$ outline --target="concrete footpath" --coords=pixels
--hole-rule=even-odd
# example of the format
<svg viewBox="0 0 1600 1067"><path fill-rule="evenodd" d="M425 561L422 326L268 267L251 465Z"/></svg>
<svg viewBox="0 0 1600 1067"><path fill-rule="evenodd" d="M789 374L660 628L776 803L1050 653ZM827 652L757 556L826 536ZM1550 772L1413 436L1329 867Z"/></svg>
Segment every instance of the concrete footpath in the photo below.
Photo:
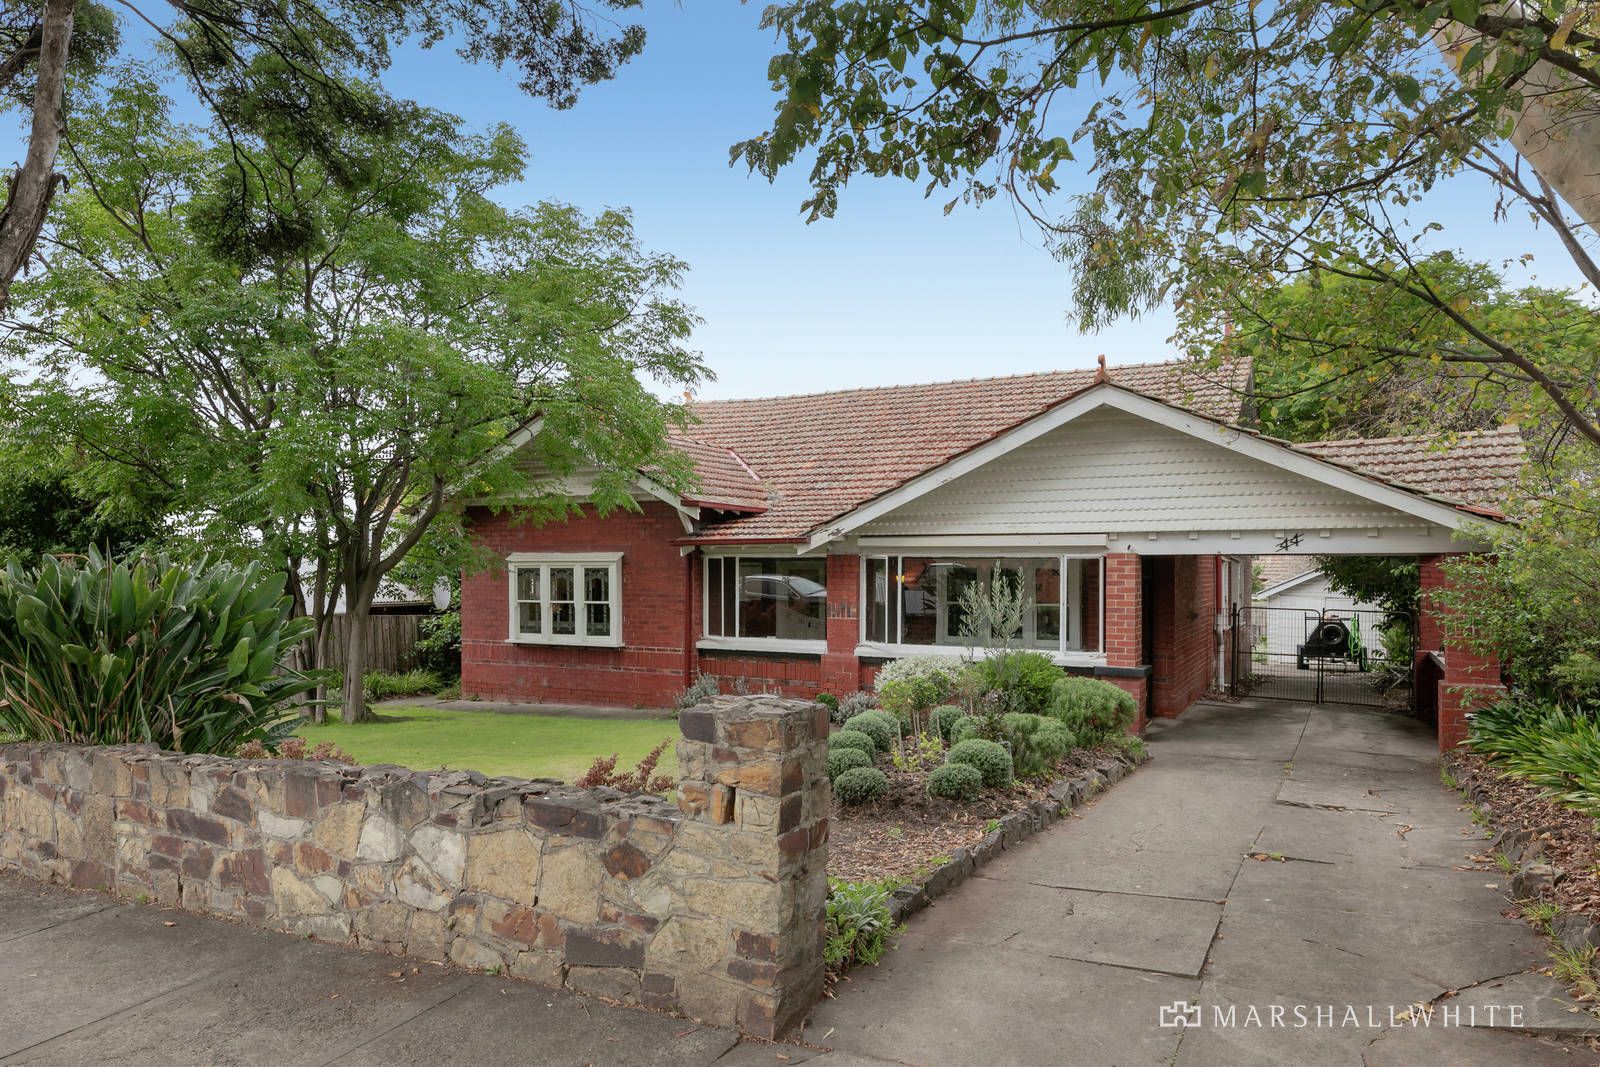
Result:
<svg viewBox="0 0 1600 1067"><path fill-rule="evenodd" d="M717 1064L722 1067L787 1064L1076 1064L1229 1065L1591 1064L1600 1060L1570 1032L1592 1025L1544 974L1545 946L1523 922L1505 919L1500 873L1467 867L1483 838L1440 782L1430 733L1408 720L1366 712L1265 703L1202 706L1151 729L1154 760L1073 818L1009 852L920 916L880 967L858 970L818 1012L804 1037L817 1048L740 1042L735 1034L523 983L328 946L211 919L0 877L0 1064ZM1523 1032L1448 1024L1447 1007L1483 1025L1517 1007ZM1198 1007L1199 1026L1162 1025Z"/></svg>

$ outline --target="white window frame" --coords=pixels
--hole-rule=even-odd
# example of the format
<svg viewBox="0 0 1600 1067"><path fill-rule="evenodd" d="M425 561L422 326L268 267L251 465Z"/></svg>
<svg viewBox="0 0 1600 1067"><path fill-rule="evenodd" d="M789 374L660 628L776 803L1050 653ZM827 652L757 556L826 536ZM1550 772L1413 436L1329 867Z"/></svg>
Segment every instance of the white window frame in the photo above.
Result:
<svg viewBox="0 0 1600 1067"><path fill-rule="evenodd" d="M780 558L769 552L706 552L702 558L701 591L702 616L700 630L701 636L695 647L704 650L752 651L806 655L822 655L828 650L826 637L814 640L772 637L745 637L737 636L741 597L737 595L738 586L737 569L738 561L751 558L766 559ZM729 564L734 566L734 636L710 635L710 601L711 597L710 564L714 559L720 562L726 582ZM824 636L827 628L827 616L825 610L823 621Z"/></svg>
<svg viewBox="0 0 1600 1067"><path fill-rule="evenodd" d="M893 641L868 640L870 591L867 587L870 559L886 559L888 579L894 585L903 571L903 558L979 558L999 561L1042 558L1058 560L1064 579L1061 584L1063 625L1059 645L1054 650L1023 645L1018 648L1047 652L1061 665L1101 664L1105 662L1105 556L1098 553L1027 553L1027 548L1016 548L1015 554L1003 555L975 548L969 553L957 546L949 546L931 554L925 549L892 550L863 552L861 556L859 602L861 606L857 656L965 655L965 644L954 638L934 644L905 644L898 641L904 632L904 614L899 612L900 629ZM1100 567L1098 647L1091 649L1066 648L1070 635L1083 633L1082 604L1082 562L1095 561ZM1031 611L1024 633L1031 633L1036 622ZM939 575L939 597L943 603L945 575ZM946 627L942 611L937 625L941 635ZM1073 560L1081 561L1077 568L1069 566Z"/></svg>
<svg viewBox="0 0 1600 1067"><path fill-rule="evenodd" d="M553 552L549 553L519 552L506 557L509 601L508 641L517 644L621 648L623 643L621 552L585 553ZM603 567L608 570L609 610L611 633L604 636L587 635L587 608L591 602L584 598L583 571L585 567ZM550 571L552 567L574 569L574 587L575 634L552 634L550 630L552 620ZM521 633L519 622L518 572L538 568L540 575L541 634Z"/></svg>

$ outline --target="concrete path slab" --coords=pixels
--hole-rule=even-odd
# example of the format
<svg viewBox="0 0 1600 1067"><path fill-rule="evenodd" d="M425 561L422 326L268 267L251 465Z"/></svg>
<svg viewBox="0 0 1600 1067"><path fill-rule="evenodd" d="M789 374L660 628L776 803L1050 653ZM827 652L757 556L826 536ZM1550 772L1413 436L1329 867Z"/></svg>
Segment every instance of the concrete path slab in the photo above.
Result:
<svg viewBox="0 0 1600 1067"><path fill-rule="evenodd" d="M1486 845L1453 793L1441 786L1432 732L1407 718L1366 711L1251 701L1232 705L1199 705L1177 721L1154 724L1148 738L1155 759L1091 806L998 860L913 921L910 932L878 969L863 969L818 1011L806 1037L840 1051L918 1065L979 1062L1190 1065L1442 1063L1598 1063L1591 1049L1504 1031L1451 1027L1412 1034L1408 1011L1415 1004L1521 998L1553 1007L1544 990L1519 979L1546 961L1545 945L1526 924L1500 917L1506 904L1499 871L1474 869L1468 857ZM1372 1025L1331 1024L1348 1007ZM1198 1028L1178 1027L1179 1012L1202 1011ZM1250 859L1252 852L1282 852L1289 861ZM1296 1006L1308 1014L1308 1026L1292 1025ZM1271 1025L1274 1004L1291 1022ZM1251 1007L1264 1022L1246 1022Z"/></svg>

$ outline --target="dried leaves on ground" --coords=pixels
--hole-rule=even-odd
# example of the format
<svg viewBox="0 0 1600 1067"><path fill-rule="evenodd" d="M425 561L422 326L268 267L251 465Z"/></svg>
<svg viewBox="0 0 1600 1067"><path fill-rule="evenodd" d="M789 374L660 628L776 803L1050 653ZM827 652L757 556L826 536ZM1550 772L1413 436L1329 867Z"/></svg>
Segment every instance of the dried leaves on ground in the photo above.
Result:
<svg viewBox="0 0 1600 1067"><path fill-rule="evenodd" d="M1492 809L1492 822L1497 830L1529 829L1542 844L1547 861L1566 874L1554 887L1554 901L1565 910L1580 911L1600 920L1600 840L1595 819L1541 795L1540 789L1519 779L1502 774L1481 756L1465 755L1457 764L1454 773L1461 786L1474 785L1487 797L1487 806Z"/></svg>

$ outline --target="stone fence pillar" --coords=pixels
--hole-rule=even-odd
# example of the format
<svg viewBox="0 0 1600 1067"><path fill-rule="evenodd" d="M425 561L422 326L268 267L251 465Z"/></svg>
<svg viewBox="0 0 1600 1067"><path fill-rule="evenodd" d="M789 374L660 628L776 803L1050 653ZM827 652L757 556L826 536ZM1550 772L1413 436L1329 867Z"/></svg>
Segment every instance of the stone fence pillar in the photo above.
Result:
<svg viewBox="0 0 1600 1067"><path fill-rule="evenodd" d="M700 873L683 882L686 905L706 918L681 950L723 956L716 967L676 967L678 1009L702 1019L731 1023L751 1034L772 1038L797 1026L820 997L823 985L830 787L825 768L829 724L825 706L768 696L722 696L681 713L679 806L690 819L678 829L676 849L697 859Z"/></svg>

